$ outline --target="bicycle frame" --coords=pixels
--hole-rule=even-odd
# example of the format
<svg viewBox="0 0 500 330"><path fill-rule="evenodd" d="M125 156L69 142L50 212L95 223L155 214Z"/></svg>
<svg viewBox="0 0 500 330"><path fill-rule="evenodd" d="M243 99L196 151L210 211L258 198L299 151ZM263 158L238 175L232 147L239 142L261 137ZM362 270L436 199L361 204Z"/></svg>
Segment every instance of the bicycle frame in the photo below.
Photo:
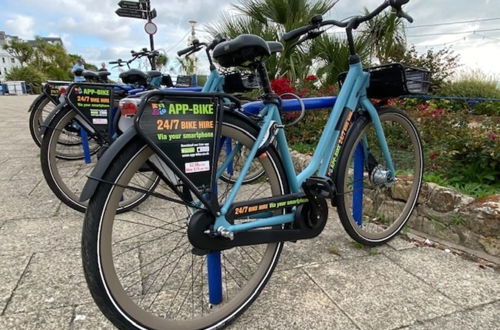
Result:
<svg viewBox="0 0 500 330"><path fill-rule="evenodd" d="M349 126L345 124L352 113L360 108L368 112L376 131L378 142L381 147L385 160L388 165L391 177L394 178L395 174L392 160L377 111L366 95L366 90L369 85L370 73L364 72L361 63L350 64L347 76L326 124L315 151L309 164L300 174L296 174L284 131L280 129L277 136L277 145L289 184L292 193L300 192L302 183L311 176L325 177L330 166L331 159L340 147L339 138L341 134L345 134ZM281 125L281 119L278 107L274 104L267 104L261 112L263 119L261 130L256 140L228 197L222 206L214 224L214 228L222 228L235 233L260 227L265 227L285 224L294 221L294 213L263 218L241 224L230 224L225 217L239 190L261 143L266 133L273 121Z"/></svg>

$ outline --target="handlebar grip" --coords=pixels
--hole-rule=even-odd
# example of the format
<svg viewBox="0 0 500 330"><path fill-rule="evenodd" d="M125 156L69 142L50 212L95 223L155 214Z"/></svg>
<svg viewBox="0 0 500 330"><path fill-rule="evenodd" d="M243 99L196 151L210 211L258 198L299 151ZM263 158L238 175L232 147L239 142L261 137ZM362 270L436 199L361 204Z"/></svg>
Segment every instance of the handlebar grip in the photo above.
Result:
<svg viewBox="0 0 500 330"><path fill-rule="evenodd" d="M412 17L403 11L401 10L398 14L399 17L402 17L406 19L409 23L413 23L413 21L414 21Z"/></svg>
<svg viewBox="0 0 500 330"><path fill-rule="evenodd" d="M182 56L194 50L195 48L195 46L190 46L192 47L189 47L185 49L178 51L177 54L178 56Z"/></svg>
<svg viewBox="0 0 500 330"><path fill-rule="evenodd" d="M117 64L120 62L115 61L111 61L107 63L113 65L113 64Z"/></svg>
<svg viewBox="0 0 500 330"><path fill-rule="evenodd" d="M301 27L286 33L283 37L284 42L285 41L289 41L294 39L306 33L315 28L314 26L309 25L307 26Z"/></svg>

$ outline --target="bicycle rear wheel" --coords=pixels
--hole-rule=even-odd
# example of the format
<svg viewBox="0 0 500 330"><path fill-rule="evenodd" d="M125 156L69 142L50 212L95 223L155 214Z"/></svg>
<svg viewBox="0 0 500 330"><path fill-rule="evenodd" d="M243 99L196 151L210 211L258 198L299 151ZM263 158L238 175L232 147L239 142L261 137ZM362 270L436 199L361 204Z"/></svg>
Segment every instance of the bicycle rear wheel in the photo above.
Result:
<svg viewBox="0 0 500 330"><path fill-rule="evenodd" d="M392 108L384 108L379 114L385 136L393 162L395 171L395 180L391 180L388 176L388 167L377 139L375 129L368 115L361 117L355 121L349 132L345 143L340 155L335 175L338 193L336 201L339 217L347 233L356 241L365 245L373 246L382 244L390 240L399 232L409 219L418 199L423 172L423 153L420 137L415 125L409 117L401 110Z"/></svg>
<svg viewBox="0 0 500 330"><path fill-rule="evenodd" d="M154 156L153 151L138 138L125 148L107 173L105 179L120 185L99 184L90 202L83 227L82 253L84 270L89 288L101 311L119 328L190 329L220 328L230 322L254 301L270 277L279 258L283 243L239 247L220 252L220 268L223 301L215 305L209 305L207 260L208 256L199 256L192 253L186 230L192 211L191 207L174 203L152 196L138 208L124 215L116 216L115 209L125 186L129 185L131 174ZM267 197L288 192L286 178L276 151L270 149L266 156L256 160L265 170L264 175L256 182L242 186L242 196L236 200ZM254 142L257 131L244 121L225 114L222 129L222 134L249 147ZM221 201L225 199L232 185L218 179L218 196ZM180 200L163 181L155 192Z"/></svg>
<svg viewBox="0 0 500 330"><path fill-rule="evenodd" d="M39 147L41 146L42 136L40 131L43 123L50 113L55 110L56 106L44 93L35 99L34 104L35 104L30 114L29 121L29 126L31 135L34 141Z"/></svg>
<svg viewBox="0 0 500 330"><path fill-rule="evenodd" d="M66 107L59 111L47 128L43 137L40 155L42 171L46 181L50 188L61 201L70 207L80 212L85 212L88 203L79 201L80 194L90 174L94 168L98 159L97 154L103 146L100 141L88 135L88 151L90 163L85 161L81 135L79 126L75 118L77 114L72 108ZM133 178L133 183L143 187L148 191L153 191L159 181L159 177L152 171L141 170L136 172ZM121 198L118 208L118 212L124 212L138 205L147 198L147 194L141 192L127 191Z"/></svg>

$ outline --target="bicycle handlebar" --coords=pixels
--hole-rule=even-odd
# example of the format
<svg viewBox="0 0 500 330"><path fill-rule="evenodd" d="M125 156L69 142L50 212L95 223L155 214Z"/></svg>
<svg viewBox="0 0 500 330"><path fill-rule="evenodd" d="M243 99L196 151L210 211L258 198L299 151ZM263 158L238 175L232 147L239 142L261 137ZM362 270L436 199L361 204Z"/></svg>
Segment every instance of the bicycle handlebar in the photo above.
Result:
<svg viewBox="0 0 500 330"><path fill-rule="evenodd" d="M200 51L203 47L201 46L205 46L208 51L212 50L220 43L226 40L222 35L218 34L217 34L214 39L210 44L205 43L201 43L198 39L193 40L192 44L193 45L189 47L179 51L177 53L178 56L189 55L196 52Z"/></svg>
<svg viewBox="0 0 500 330"><path fill-rule="evenodd" d="M346 22L342 22L335 20L330 20L324 21L321 15L314 16L311 20L311 24L306 26L301 27L286 33L283 37L283 41L289 41L319 28L323 26L330 25L351 29L355 29L362 23L372 19L388 7L392 7L396 12L397 16L407 19L411 24L414 19L402 10L403 5L409 2L409 0L386 0L386 1L370 13L364 16L356 16ZM316 33L310 37L312 38L306 37L303 41L310 39L321 34Z"/></svg>

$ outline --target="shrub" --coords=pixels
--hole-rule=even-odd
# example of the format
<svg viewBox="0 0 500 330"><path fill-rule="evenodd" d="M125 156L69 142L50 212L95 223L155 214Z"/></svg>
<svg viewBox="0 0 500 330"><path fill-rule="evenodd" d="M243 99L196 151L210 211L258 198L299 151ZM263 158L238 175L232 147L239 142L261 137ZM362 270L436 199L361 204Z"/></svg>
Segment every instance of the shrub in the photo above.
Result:
<svg viewBox="0 0 500 330"><path fill-rule="evenodd" d="M416 121L418 125L424 144L426 171L436 174L450 184L457 187L468 185L475 183L498 187L500 180L500 137L498 133L498 125L489 119L478 123L472 123L466 111L450 111L440 108L436 108L428 104L423 104L416 106L406 104L405 106Z"/></svg>
<svg viewBox="0 0 500 330"><path fill-rule="evenodd" d="M495 98L500 99L500 90L497 86L497 81L491 76L489 76L480 71L471 71L461 75L458 79L452 82L445 83L442 88L438 91L440 95L450 96L488 98ZM495 102L484 102L480 103L474 107L474 114L493 115L500 116L500 102ZM462 103L464 107L468 105Z"/></svg>
<svg viewBox="0 0 500 330"><path fill-rule="evenodd" d="M437 51L431 49L423 54L419 54L416 50L415 46L411 46L402 56L394 56L390 59L391 61L400 62L406 65L425 68L431 71L431 85L430 87L431 91L439 91L447 79L451 77L459 66L459 58L450 47L441 49Z"/></svg>
<svg viewBox="0 0 500 330"><path fill-rule="evenodd" d="M42 84L47 78L43 73L34 67L30 65L23 67L18 67L14 68L7 74L6 79L9 80L20 81L24 81L28 84L31 84L33 89L33 93L41 93Z"/></svg>

